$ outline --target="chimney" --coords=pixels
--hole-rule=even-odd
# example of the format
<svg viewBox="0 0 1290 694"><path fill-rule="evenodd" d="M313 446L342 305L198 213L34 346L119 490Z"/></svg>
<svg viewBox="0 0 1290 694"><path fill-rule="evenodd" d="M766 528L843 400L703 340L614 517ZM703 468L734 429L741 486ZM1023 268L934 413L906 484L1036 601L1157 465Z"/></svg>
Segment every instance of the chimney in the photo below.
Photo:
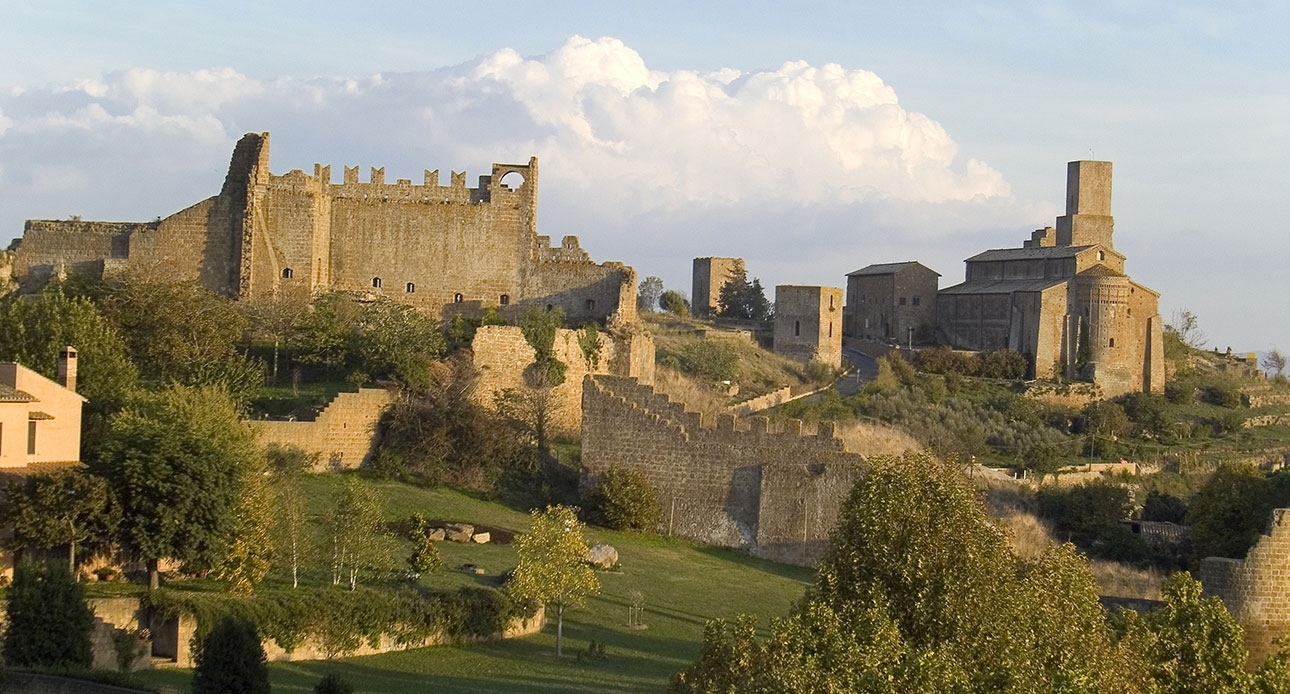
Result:
<svg viewBox="0 0 1290 694"><path fill-rule="evenodd" d="M58 380L59 384L68 389L74 391L76 390L77 369L77 350L71 346L67 346L60 350L58 368Z"/></svg>

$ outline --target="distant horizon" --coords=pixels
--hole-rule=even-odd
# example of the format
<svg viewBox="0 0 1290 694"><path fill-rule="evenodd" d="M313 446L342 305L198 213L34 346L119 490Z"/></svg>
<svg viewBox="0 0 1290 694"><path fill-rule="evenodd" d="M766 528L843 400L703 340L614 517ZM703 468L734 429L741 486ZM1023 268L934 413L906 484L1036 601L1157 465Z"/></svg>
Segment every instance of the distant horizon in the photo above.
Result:
<svg viewBox="0 0 1290 694"><path fill-rule="evenodd" d="M1281 221L1271 203L1290 189L1290 51L1279 38L1290 25L1290 12L1272 6L1214 10L1200 3L1105 7L1056 3L1030 8L987 3L966 7L821 4L807 8L751 7L721 2L693 8L666 2L650 8L604 8L591 3L510 9L484 22L419 6L355 16L341 4L233 3L230 9L126 2L114 9L55 2L16 8L0 39L0 245L21 235L25 219L150 220L218 193L235 140L245 132L272 132L271 171L312 170L312 163L386 167L386 178L421 180L422 169L465 170L471 186L492 162L541 160L537 232L555 238L576 234L595 261L619 260L688 294L692 257L739 256L770 291L777 284L845 285L845 273L872 263L917 260L940 273L943 287L961 282L963 259L987 249L1015 247L1064 211L1065 162L1089 158L1114 162L1115 244L1132 278L1160 293L1164 320L1185 307L1196 314L1213 347L1244 353L1290 344L1290 281L1280 266L1290 240L1264 232Z"/></svg>

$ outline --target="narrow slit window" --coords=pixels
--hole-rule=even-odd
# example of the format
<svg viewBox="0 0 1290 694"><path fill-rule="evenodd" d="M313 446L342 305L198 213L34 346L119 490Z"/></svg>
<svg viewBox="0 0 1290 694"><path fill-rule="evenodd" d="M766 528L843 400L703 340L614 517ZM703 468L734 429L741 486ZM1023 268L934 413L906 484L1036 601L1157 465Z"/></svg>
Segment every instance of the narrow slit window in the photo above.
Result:
<svg viewBox="0 0 1290 694"><path fill-rule="evenodd" d="M409 282L406 285L406 293L415 293L416 290L415 283Z"/></svg>
<svg viewBox="0 0 1290 694"><path fill-rule="evenodd" d="M500 305L508 305L510 300L509 295L505 294L501 294L499 301Z"/></svg>
<svg viewBox="0 0 1290 694"><path fill-rule="evenodd" d="M381 278L375 276L372 280L372 288L381 288L382 284Z"/></svg>
<svg viewBox="0 0 1290 694"><path fill-rule="evenodd" d="M800 321L794 321L794 336L800 336Z"/></svg>
<svg viewBox="0 0 1290 694"><path fill-rule="evenodd" d="M453 301L455 303L462 303L464 300L463 294L459 293L455 293Z"/></svg>

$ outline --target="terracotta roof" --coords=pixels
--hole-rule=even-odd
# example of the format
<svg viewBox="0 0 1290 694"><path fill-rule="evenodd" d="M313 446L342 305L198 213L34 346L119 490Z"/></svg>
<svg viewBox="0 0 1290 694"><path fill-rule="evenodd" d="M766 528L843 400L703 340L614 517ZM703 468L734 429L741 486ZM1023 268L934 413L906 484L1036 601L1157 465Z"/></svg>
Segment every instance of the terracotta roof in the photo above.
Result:
<svg viewBox="0 0 1290 694"><path fill-rule="evenodd" d="M18 390L4 383L0 383L0 402L33 402L39 399L23 391Z"/></svg>
<svg viewBox="0 0 1290 694"><path fill-rule="evenodd" d="M1104 265L1099 264L1090 267L1078 273L1077 276L1108 277L1125 277L1126 275Z"/></svg>
<svg viewBox="0 0 1290 694"><path fill-rule="evenodd" d="M916 266L930 271L931 270L917 261L905 261L900 262L873 264L847 274L847 276L859 276L874 275L893 274L901 270L912 268ZM935 274L939 277L941 275L932 271Z"/></svg>

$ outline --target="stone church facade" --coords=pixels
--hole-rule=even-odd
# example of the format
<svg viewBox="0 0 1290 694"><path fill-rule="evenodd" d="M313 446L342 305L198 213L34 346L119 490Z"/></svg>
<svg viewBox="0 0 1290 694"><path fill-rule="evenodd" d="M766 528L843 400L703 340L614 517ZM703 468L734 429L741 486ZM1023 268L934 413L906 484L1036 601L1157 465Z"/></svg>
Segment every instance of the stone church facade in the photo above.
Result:
<svg viewBox="0 0 1290 694"><path fill-rule="evenodd" d="M1032 359L1036 378L1068 377L1093 381L1109 397L1133 391L1162 392L1164 384L1163 323L1158 311L1159 294L1125 275L1125 257L1113 247L1114 218L1111 214L1111 161L1077 161L1068 163L1066 214L1056 219L1056 226L1038 230L1019 248L989 250L967 259L965 282L939 291L936 304L937 338L958 349L980 350L1013 349Z"/></svg>
<svg viewBox="0 0 1290 694"><path fill-rule="evenodd" d="M315 165L312 175L296 170L280 176L269 172L269 135L250 133L239 139L220 193L163 219L140 223L28 220L22 237L12 248L12 273L21 286L37 286L53 274L70 270L102 278L129 270L199 283L213 291L244 300L281 293L307 296L326 290L343 290L390 298L446 318L459 313L481 313L492 306L512 315L528 304L563 308L569 322L636 318L636 272L621 263L594 263L572 235L556 246L536 231L538 167L535 157L526 164L494 164L490 175L480 176L478 187L467 188L465 173L452 172L449 185L441 186L438 171L426 171L422 185L405 178L387 184L383 168L372 168L369 181L360 181L359 167L345 167L342 183L332 183L330 166Z"/></svg>

